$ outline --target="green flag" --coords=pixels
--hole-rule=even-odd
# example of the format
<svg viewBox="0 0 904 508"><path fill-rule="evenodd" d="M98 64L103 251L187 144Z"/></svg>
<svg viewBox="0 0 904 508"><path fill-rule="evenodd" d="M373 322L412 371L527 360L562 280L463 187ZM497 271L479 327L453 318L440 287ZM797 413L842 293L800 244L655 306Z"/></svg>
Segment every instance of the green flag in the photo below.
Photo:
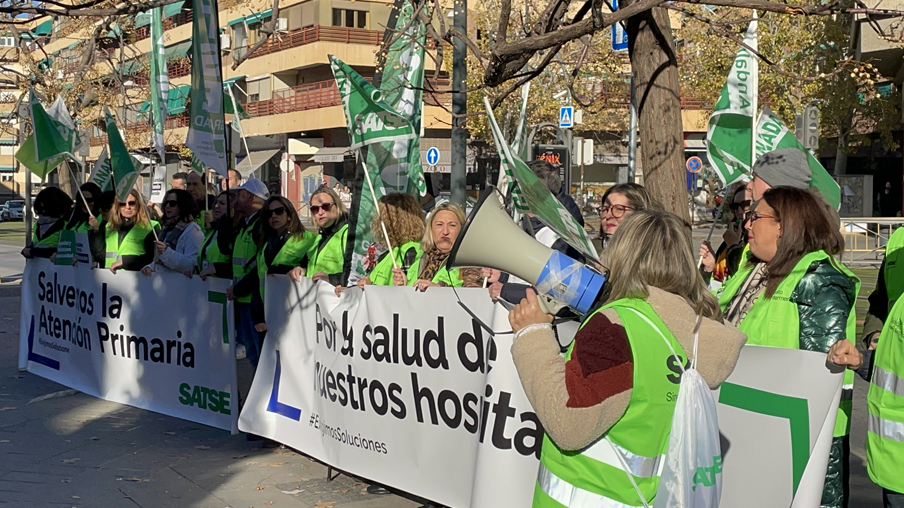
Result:
<svg viewBox="0 0 904 508"><path fill-rule="evenodd" d="M519 213L527 213L529 209L519 188L510 164L501 162L499 175L497 183L497 188L507 196L511 191L512 201L512 207ZM519 157L523 157L526 152L526 131L525 127L527 106L530 86L530 81L521 87L521 108L518 123L511 147L513 154ZM496 120L492 117L492 123ZM493 127L498 129L498 126Z"/></svg>
<svg viewBox="0 0 904 508"><path fill-rule="evenodd" d="M718 176L724 185L729 185L746 177L750 170L752 163L753 127L757 112L758 76L758 58L743 46L739 51L729 73L728 78L709 120L707 135L707 153L710 164L714 167ZM749 25L743 43L757 50L757 21L755 18Z"/></svg>
<svg viewBox="0 0 904 508"><path fill-rule="evenodd" d="M139 163L129 154L111 113L105 106L105 114L106 130L108 138L110 165L112 169L112 178L117 199L125 201L139 174Z"/></svg>
<svg viewBox="0 0 904 508"><path fill-rule="evenodd" d="M774 150L786 148L796 148L807 154L808 164L811 171L811 177L810 188L815 187L837 211L841 203L841 195L840 186L821 164L803 145L787 127L768 107L764 107L757 124L756 156L758 157Z"/></svg>
<svg viewBox="0 0 904 508"><path fill-rule="evenodd" d="M151 101L153 128L153 136L154 144L162 165L165 164L165 153L164 130L168 112L167 107L170 86L168 76L162 26L163 7L156 7L151 10Z"/></svg>
<svg viewBox="0 0 904 508"><path fill-rule="evenodd" d="M351 149L356 149L372 144L413 138L417 135L409 121L382 100L382 93L350 67L334 56L329 54L330 64L338 87L346 117Z"/></svg>
<svg viewBox="0 0 904 508"><path fill-rule="evenodd" d="M57 129L69 148L68 152L75 163L80 166L84 164L80 159L70 154L75 154L82 145L82 141L75 124L61 96L58 95L51 107L47 109L47 113L53 121Z"/></svg>
<svg viewBox="0 0 904 508"><path fill-rule="evenodd" d="M108 156L107 147L104 147L99 155L97 160L94 164L91 172L89 176L88 181L96 184L104 192L113 190L112 169L111 162Z"/></svg>
<svg viewBox="0 0 904 508"><path fill-rule="evenodd" d="M203 164L228 179L227 169L225 129L218 14L215 0L192 0L193 12L192 39L192 67L190 117L191 121L185 144Z"/></svg>
<svg viewBox="0 0 904 508"><path fill-rule="evenodd" d="M47 113L36 96L33 89L29 90L29 106L34 134L33 139L35 159L40 162L56 158L61 155L69 155L72 159L76 159L71 153L71 142L62 134L57 122L52 118Z"/></svg>
<svg viewBox="0 0 904 508"><path fill-rule="evenodd" d="M502 165L512 168L514 178L522 192L525 203L531 212L564 241L573 247L590 260L597 260L598 256L592 243L587 236L585 231L571 214L557 199L529 168L525 162L515 155L503 137L501 130L496 122L489 100L484 96L484 104Z"/></svg>

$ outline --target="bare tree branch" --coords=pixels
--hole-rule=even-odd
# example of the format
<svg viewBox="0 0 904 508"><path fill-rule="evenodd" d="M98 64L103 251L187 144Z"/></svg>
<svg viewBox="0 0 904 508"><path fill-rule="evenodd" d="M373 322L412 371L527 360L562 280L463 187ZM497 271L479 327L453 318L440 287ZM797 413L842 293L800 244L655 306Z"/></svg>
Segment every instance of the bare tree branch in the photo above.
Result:
<svg viewBox="0 0 904 508"><path fill-rule="evenodd" d="M8 13L15 17L22 14L31 14L41 16L45 15L69 17L97 17L123 15L133 15L157 7L168 5L174 3L179 0L152 0L147 2L129 3L119 7L113 8L95 9L85 8L81 6L68 6L54 2L44 2L60 6L52 9L39 6L20 6L10 5L0 6L0 13ZM30 23L32 20L12 20L10 24L21 24ZM93 0L86 5L96 5L106 0Z"/></svg>
<svg viewBox="0 0 904 508"><path fill-rule="evenodd" d="M239 58L235 59L232 65L232 71L236 70L242 63L248 59L259 49L266 43L275 32L280 8L279 5L279 0L273 0L273 4L271 10L271 18L266 28L262 28L260 32L264 33L264 37L249 48L247 52Z"/></svg>

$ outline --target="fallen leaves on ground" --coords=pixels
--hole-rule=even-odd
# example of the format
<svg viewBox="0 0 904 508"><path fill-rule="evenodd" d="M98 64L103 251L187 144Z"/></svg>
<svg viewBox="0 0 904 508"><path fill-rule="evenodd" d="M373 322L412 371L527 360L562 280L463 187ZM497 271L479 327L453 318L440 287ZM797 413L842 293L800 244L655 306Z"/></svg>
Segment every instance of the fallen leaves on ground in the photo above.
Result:
<svg viewBox="0 0 904 508"><path fill-rule="evenodd" d="M264 463L260 464L260 467L280 467L287 462L267 462L269 463Z"/></svg>
<svg viewBox="0 0 904 508"><path fill-rule="evenodd" d="M319 501L315 504L315 508L328 508L336 504L336 502L325 502Z"/></svg>
<svg viewBox="0 0 904 508"><path fill-rule="evenodd" d="M258 486L255 487L255 490L260 491L260 490L264 490L266 487L258 485Z"/></svg>

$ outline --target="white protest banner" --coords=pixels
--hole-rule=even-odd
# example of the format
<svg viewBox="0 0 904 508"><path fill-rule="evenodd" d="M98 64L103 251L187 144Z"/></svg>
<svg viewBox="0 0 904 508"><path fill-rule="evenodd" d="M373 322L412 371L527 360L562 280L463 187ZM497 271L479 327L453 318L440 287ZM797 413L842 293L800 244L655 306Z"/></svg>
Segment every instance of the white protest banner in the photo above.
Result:
<svg viewBox="0 0 904 508"><path fill-rule="evenodd" d="M95 270L81 263L74 267L55 266L46 260L28 260L22 281L20 329L19 367L89 395L236 432L237 396L231 302L227 302L225 291L232 281L209 278L206 282L180 274L159 272L149 278L136 272Z"/></svg>
<svg viewBox="0 0 904 508"><path fill-rule="evenodd" d="M157 204L162 204L166 193L165 183L166 181L166 166L159 165L155 167L152 181L150 201Z"/></svg>
<svg viewBox="0 0 904 508"><path fill-rule="evenodd" d="M268 334L254 382L239 419L239 429L279 441L343 470L452 507L530 507L537 476L541 426L524 394L510 355L512 334L490 335L460 307L452 288L431 288L424 294L405 288L369 286L363 291L351 287L338 298L327 283L295 282L279 275L266 280ZM821 494L842 376L826 372L825 355L802 351L748 346L722 392L719 406L720 428L728 443L723 452L723 506L789 506L796 492L795 507ZM471 311L494 330L510 331L506 309L491 303L484 289L457 289L458 294ZM700 471L695 481L709 481L717 471ZM784 406L795 407L787 415ZM681 374L676 361L673 372Z"/></svg>

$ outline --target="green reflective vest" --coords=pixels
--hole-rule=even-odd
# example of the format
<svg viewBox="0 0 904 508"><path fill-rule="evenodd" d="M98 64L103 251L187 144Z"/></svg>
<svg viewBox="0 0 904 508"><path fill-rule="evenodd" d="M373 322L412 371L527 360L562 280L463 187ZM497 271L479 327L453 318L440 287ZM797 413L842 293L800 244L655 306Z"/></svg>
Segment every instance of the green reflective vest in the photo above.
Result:
<svg viewBox="0 0 904 508"><path fill-rule="evenodd" d="M904 331L901 326L904 319L904 304L899 301L892 309L884 325L873 359L873 370L867 399L868 409L868 428L866 448L868 473L871 479L883 488L896 492L904 492Z"/></svg>
<svg viewBox="0 0 904 508"><path fill-rule="evenodd" d="M889 302L888 309L890 310L904 292L904 227L900 227L894 231L886 246L884 266L884 280L886 287Z"/></svg>
<svg viewBox="0 0 904 508"><path fill-rule="evenodd" d="M368 276L372 284L377 285L389 286L393 285L392 278L393 275L392 270L394 266L392 259L394 258L399 267L406 271L411 267L404 267L404 261L408 253L411 249L415 249L416 255L412 266L415 266L422 253L419 242L415 241L404 243L401 247L395 247L380 260Z"/></svg>
<svg viewBox="0 0 904 508"><path fill-rule="evenodd" d="M137 224L130 229L124 238L121 245L119 242L119 231L108 228L105 233L105 267L110 268L116 261L121 260L123 256L139 256L145 254L144 241L147 235L151 233L152 229L158 226L157 221L150 221L150 226L144 227Z"/></svg>
<svg viewBox="0 0 904 508"><path fill-rule="evenodd" d="M39 238L39 226L36 220L33 230L33 247L52 247L56 248L59 242L61 228L56 224L52 225L49 230L55 230L47 236L43 238Z"/></svg>
<svg viewBox="0 0 904 508"><path fill-rule="evenodd" d="M797 303L790 300L791 296L812 263L832 258L826 252L820 251L805 255L779 285L772 298L765 298L761 292L748 313L737 327L748 336L747 344L794 349L800 349L800 319ZM852 370L845 370L842 394L833 437L841 437L849 434L852 405L854 374ZM742 265L736 274L726 282L722 293L719 297L719 304L723 312L727 310L729 304L753 269L746 256L741 261ZM856 313L852 304L846 325L846 338L856 344ZM848 268L839 263L834 264L842 273L856 281L855 293L859 293L860 281Z"/></svg>
<svg viewBox="0 0 904 508"><path fill-rule="evenodd" d="M305 231L301 236L291 235L274 258L271 264L267 265L265 253L266 248L263 247L258 251L256 264L259 281L259 289L262 300L264 296L264 286L268 271L271 266L299 266L302 260L314 244L315 236L313 233Z"/></svg>
<svg viewBox="0 0 904 508"><path fill-rule="evenodd" d="M233 250L232 258L233 270L233 281L236 283L241 280L244 276L256 269L256 262L258 251L258 247L253 237L253 235L261 218L260 212L257 212L253 219L244 225L240 230L236 238ZM246 296L236 297L236 302L243 303L251 303L251 295Z"/></svg>
<svg viewBox="0 0 904 508"><path fill-rule="evenodd" d="M449 271L445 265L434 275L430 282L435 283L443 283L447 286L456 287L462 287L464 283L461 276L459 267ZM418 279L421 270L421 266L423 259L423 255L421 255L416 263L410 267L406 274L409 286L413 286Z"/></svg>
<svg viewBox="0 0 904 508"><path fill-rule="evenodd" d="M231 263L231 257L227 254L221 252L218 242L218 231L212 230L207 236L203 245L198 254L198 266L200 271L216 263Z"/></svg>
<svg viewBox="0 0 904 508"><path fill-rule="evenodd" d="M628 475L629 473L646 500L652 507L664 462L680 380L668 368L670 356L679 356L679 365L685 365L687 360L684 350L647 302L637 299L622 299L606 305L601 309L615 308L627 333L634 361L632 394L625 414L595 443L580 451L563 451L546 435L543 440L538 478L534 492L533 507L631 507L643 505ZM573 349L573 343L564 360L570 360ZM623 469L619 455L623 458L628 470ZM721 457L714 457L714 461L721 461Z"/></svg>
<svg viewBox="0 0 904 508"><path fill-rule="evenodd" d="M205 224L205 217L208 212L209 211L201 209L198 214L198 217L195 218L195 222L200 226L202 232L205 232L205 235L208 231L208 230ZM209 213L213 213L211 210Z"/></svg>
<svg viewBox="0 0 904 508"><path fill-rule="evenodd" d="M348 228L348 224L344 224L337 232L332 235L324 245L321 245L322 239L322 235L317 235L314 241L314 244L308 254L309 259L305 274L310 277L319 272L330 274L342 273L344 268L344 258L347 242Z"/></svg>

